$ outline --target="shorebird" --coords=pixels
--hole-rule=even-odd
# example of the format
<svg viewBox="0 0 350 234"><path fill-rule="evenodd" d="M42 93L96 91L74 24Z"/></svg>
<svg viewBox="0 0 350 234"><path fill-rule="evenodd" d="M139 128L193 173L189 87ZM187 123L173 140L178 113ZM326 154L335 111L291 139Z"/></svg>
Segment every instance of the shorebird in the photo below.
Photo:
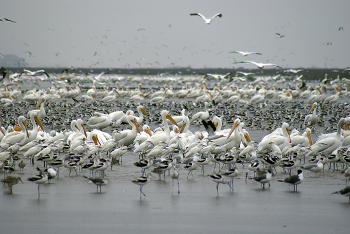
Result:
<svg viewBox="0 0 350 234"><path fill-rule="evenodd" d="M281 38L285 36L286 35L283 35L279 33L275 33L279 39L280 38Z"/></svg>
<svg viewBox="0 0 350 234"><path fill-rule="evenodd" d="M210 174L212 175L208 175L213 181L217 183L216 187L217 191L217 197L219 196L218 189L218 187L220 183L224 184L228 184L230 188L231 191L232 189L232 188L229 181L224 180L223 176L220 174Z"/></svg>
<svg viewBox="0 0 350 234"><path fill-rule="evenodd" d="M150 173L145 177L146 176L142 176L131 181L135 184L139 185L140 186L140 201L142 197L141 196L142 195L147 196L143 193L142 188L143 186L148 183L149 179L148 180L149 175L151 175Z"/></svg>
<svg viewBox="0 0 350 234"><path fill-rule="evenodd" d="M349 197L349 204L350 202L350 186L347 187L344 188L344 189L331 193L333 194L337 194Z"/></svg>
<svg viewBox="0 0 350 234"><path fill-rule="evenodd" d="M303 168L306 170L312 171L315 172L315 176L317 176L317 173L321 171L322 169L323 171L324 162L321 160L317 160L319 161L315 164L312 164L304 166Z"/></svg>
<svg viewBox="0 0 350 234"><path fill-rule="evenodd" d="M48 175L45 171L45 173L38 175L28 178L28 181L31 181L37 184L38 184L38 200L40 197L40 184L43 184L47 182L48 180Z"/></svg>
<svg viewBox="0 0 350 234"><path fill-rule="evenodd" d="M220 18L223 16L221 15L223 14L219 13L215 15L210 18L206 18L206 17L199 13L190 13L191 16L199 16L204 20L207 25L211 24L212 19L216 18L214 17L220 17Z"/></svg>
<svg viewBox="0 0 350 234"><path fill-rule="evenodd" d="M271 170L268 170L265 174L259 175L253 178L253 180L254 180L258 182L263 185L263 189L265 189L265 184L270 182L271 178L272 178L272 174Z"/></svg>
<svg viewBox="0 0 350 234"><path fill-rule="evenodd" d="M12 186L16 184L20 181L23 183L23 180L22 182L21 177L18 177L8 176L4 179L0 181L4 183L4 185L7 184L9 188L10 192L11 195L12 193Z"/></svg>
<svg viewBox="0 0 350 234"><path fill-rule="evenodd" d="M228 53L238 53L244 56L247 56L251 54L263 55L260 53L256 52L252 52L238 51L233 51Z"/></svg>
<svg viewBox="0 0 350 234"><path fill-rule="evenodd" d="M97 194L98 192L98 187L100 187L100 194L101 192L101 186L105 186L108 183L107 180L101 177L92 177L82 176L87 179L93 183L97 186Z"/></svg>
<svg viewBox="0 0 350 234"><path fill-rule="evenodd" d="M23 170L26 165L23 161L22 159L21 161L18 165L20 169L20 173L21 171L23 174Z"/></svg>
<svg viewBox="0 0 350 234"><path fill-rule="evenodd" d="M180 193L179 186L179 174L175 168L175 166L173 167L174 169L173 171L170 175L172 179L172 188L173 190L174 183L174 179L176 179L178 183L178 194Z"/></svg>
<svg viewBox="0 0 350 234"><path fill-rule="evenodd" d="M302 170L298 170L298 174L297 175L293 175L289 177L287 177L283 180L278 180L279 182L283 182L291 184L294 186L294 191L297 191L297 185L301 183L302 183L303 179L303 175Z"/></svg>

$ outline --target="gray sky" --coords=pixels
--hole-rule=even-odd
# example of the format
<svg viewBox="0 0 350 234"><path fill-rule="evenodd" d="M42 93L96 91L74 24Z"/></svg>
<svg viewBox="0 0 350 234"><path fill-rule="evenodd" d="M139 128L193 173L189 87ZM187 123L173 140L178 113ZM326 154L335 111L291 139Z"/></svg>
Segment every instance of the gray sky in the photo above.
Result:
<svg viewBox="0 0 350 234"><path fill-rule="evenodd" d="M234 64L234 61L252 60L258 62L270 62L286 68L294 68L298 67L343 68L350 66L350 0L291 0L244 0L239 1L229 0L202 1L196 0L176 0L131 1L105 0L96 1L82 0L62 0L58 1L38 0L25 1L1 0L0 18L8 18L18 23L0 22L1 35L0 54L13 54L25 58L29 66L64 67L116 67L120 68L131 67L190 67L194 68L213 67L229 68L242 66L246 68L256 68L250 64ZM196 11L208 17L220 12L224 17L214 19L210 25L206 25L200 17L188 15ZM260 52L264 55L241 56L243 55L228 53L235 50ZM277 38L276 33L284 34L284 38ZM340 26L344 29L339 31Z"/></svg>

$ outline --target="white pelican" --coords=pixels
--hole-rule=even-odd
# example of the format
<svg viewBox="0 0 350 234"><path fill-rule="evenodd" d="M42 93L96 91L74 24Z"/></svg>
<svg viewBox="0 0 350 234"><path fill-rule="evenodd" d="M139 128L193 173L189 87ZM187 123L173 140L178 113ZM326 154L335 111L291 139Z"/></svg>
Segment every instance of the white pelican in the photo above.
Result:
<svg viewBox="0 0 350 234"><path fill-rule="evenodd" d="M127 146L131 145L134 141L137 135L137 133L141 133L140 132L138 125L134 116L128 116L128 122L132 129L127 129L120 132L118 131L114 131L113 133L113 137L116 142L121 146Z"/></svg>
<svg viewBox="0 0 350 234"><path fill-rule="evenodd" d="M340 90L339 86L337 86L335 87L336 93L337 94L329 96L326 98L325 99L323 102L323 104L328 103L336 103L338 101L339 97L339 95L342 95L342 91Z"/></svg>
<svg viewBox="0 0 350 234"><path fill-rule="evenodd" d="M314 144L313 143L313 142L311 134L311 130L310 128L306 128L304 133L301 135L298 134L294 136L291 136L291 144L292 146L299 145L303 147L308 147Z"/></svg>
<svg viewBox="0 0 350 234"><path fill-rule="evenodd" d="M161 117L163 122L164 128L164 130L155 132L154 133L148 140L142 143L139 147L144 147L144 145L148 145L150 141L151 145L155 145L162 141L163 142L167 144L169 144L170 140L170 130L167 121L168 118L174 125L178 125L177 124L170 114L169 111L165 110L162 110L161 113Z"/></svg>
<svg viewBox="0 0 350 234"><path fill-rule="evenodd" d="M252 54L263 55L261 53L255 52L251 52L237 51L233 51L228 53L238 53L244 56L246 56ZM251 74L253 74L252 72Z"/></svg>
<svg viewBox="0 0 350 234"><path fill-rule="evenodd" d="M199 13L190 13L191 16L199 16L204 20L207 25L211 24L212 19L216 18L214 17L220 17L221 19L222 15L221 13L218 13L210 18L206 18L206 17Z"/></svg>
<svg viewBox="0 0 350 234"><path fill-rule="evenodd" d="M288 124L284 122L281 127L282 135L276 130L272 133L268 135L265 136L260 142L258 147L258 151L259 151L264 148L266 148L266 144L269 144L270 142L274 142L280 149L282 151L284 147L285 147L290 144L291 140L290 139L289 126Z"/></svg>
<svg viewBox="0 0 350 234"><path fill-rule="evenodd" d="M141 125L142 124L144 119L144 115L142 114L144 114L148 117L149 117L147 113L144 108L144 106L140 105L138 106L137 107L137 111L139 115L138 117L136 116L134 116L137 122L137 123Z"/></svg>
<svg viewBox="0 0 350 234"><path fill-rule="evenodd" d="M17 143L18 143L22 146L25 142L28 137L29 139L29 134L26 122L26 118L24 116L20 116L18 119L18 123L22 130L21 132L13 131L4 136L1 142L1 147L6 148Z"/></svg>
<svg viewBox="0 0 350 234"><path fill-rule="evenodd" d="M311 146L310 151L308 154L309 157L309 155L314 156L318 154L322 154L327 155L331 153L341 145L341 129L343 124L349 121L345 118L341 118L338 123L337 127L337 131L335 136L331 136L317 141L314 145Z"/></svg>
<svg viewBox="0 0 350 234"><path fill-rule="evenodd" d="M165 89L164 94L162 96L158 96L154 97L150 100L150 103L154 103L163 102L165 100L165 96L167 92L168 89Z"/></svg>
<svg viewBox="0 0 350 234"><path fill-rule="evenodd" d="M317 117L316 112L317 102L314 102L310 110L308 115L305 116L304 125L307 126L312 126L316 124L317 123L318 115ZM310 113L313 111L313 112L311 115Z"/></svg>
<svg viewBox="0 0 350 234"><path fill-rule="evenodd" d="M38 133L38 128L37 124L39 125L42 131L44 131L43 126L41 122L38 117L38 114L34 112L33 111L30 115L30 119L33 127L33 130L29 131L28 130L29 136L25 141L24 144L26 144L34 140L36 140Z"/></svg>
<svg viewBox="0 0 350 234"><path fill-rule="evenodd" d="M198 112L192 116L192 120L190 121L193 121L199 118L202 120L206 120L205 121L209 119L210 115L209 117L209 105L206 101L205 104L205 111L203 112Z"/></svg>
<svg viewBox="0 0 350 234"><path fill-rule="evenodd" d="M94 128L102 129L107 127L111 125L112 123L112 119L110 115L108 114L104 114L99 112L95 112L93 117L90 118L87 123L88 126Z"/></svg>
<svg viewBox="0 0 350 234"><path fill-rule="evenodd" d="M277 66L275 67L281 68L281 67L275 64L269 63L262 63L251 61L244 61L240 62L237 63L249 63L255 65L260 69L262 69L266 66Z"/></svg>
<svg viewBox="0 0 350 234"><path fill-rule="evenodd" d="M31 113L33 112L37 113L39 119L42 119L46 117L46 113L44 108L44 104L45 100L46 99L42 98L37 105L34 110L32 110L27 113L27 117L30 118ZM40 108L40 109L37 108L41 107Z"/></svg>

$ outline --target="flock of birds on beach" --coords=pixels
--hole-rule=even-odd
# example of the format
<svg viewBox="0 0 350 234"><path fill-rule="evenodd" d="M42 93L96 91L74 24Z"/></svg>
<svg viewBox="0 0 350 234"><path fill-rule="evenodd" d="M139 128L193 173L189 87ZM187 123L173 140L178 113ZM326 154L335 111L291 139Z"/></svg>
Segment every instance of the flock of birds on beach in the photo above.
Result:
<svg viewBox="0 0 350 234"><path fill-rule="evenodd" d="M9 193L12 193L12 187L22 181L20 174L24 175L29 163L38 170L38 174L30 176L27 180L38 184L38 199L40 195L40 185L60 176L60 166L79 176L85 169L91 173L83 177L95 184L99 193L108 182L105 175L108 168L122 163L122 156L128 152L139 159L133 164L141 170L141 175L130 182L140 185L140 200L145 194L142 189L156 173L160 179L168 173L173 181L177 180L179 194L180 190L179 180L181 172L186 168L188 181L195 179L192 172L201 167L201 174L206 175L205 166L214 163L214 169L207 176L216 183L217 196L219 196L219 184L227 184L232 192L234 178L243 174L247 180L251 179L261 184L263 190L271 181L273 176L284 171L290 175L278 181L293 185L293 190L297 192L298 186L303 180L305 171L314 172L316 178L328 164L329 170L334 163L335 174L342 170L347 181L350 176L350 124L349 107L341 100L350 97L349 87L350 81L345 78L332 79L327 78L313 87L300 80L291 81L283 90L276 85L287 82L281 77L268 87L268 81L263 77L257 77L253 83L236 76L231 82L214 79L214 87L209 88L203 77L196 77L192 83L179 78L147 79L148 84L155 81L154 87L144 89L141 78L127 77L125 84L138 83L134 88L124 87L118 79L102 74L92 77L93 82L85 82L90 79L81 75L71 74L66 69L60 76L48 78L44 71L22 74L18 80L3 68L3 79L1 84L0 169L4 174L3 184L9 186ZM254 137L249 134L250 129L268 132L260 141L253 141ZM315 142L312 138L312 134L329 123L327 133L320 134ZM350 197L350 186L334 193ZM39 83L51 83L47 89L42 89ZM18 176L10 175L19 169ZM30 85L34 86L29 90L23 88ZM39 166L39 161L43 162L44 166ZM89 85L84 87L80 83Z"/></svg>

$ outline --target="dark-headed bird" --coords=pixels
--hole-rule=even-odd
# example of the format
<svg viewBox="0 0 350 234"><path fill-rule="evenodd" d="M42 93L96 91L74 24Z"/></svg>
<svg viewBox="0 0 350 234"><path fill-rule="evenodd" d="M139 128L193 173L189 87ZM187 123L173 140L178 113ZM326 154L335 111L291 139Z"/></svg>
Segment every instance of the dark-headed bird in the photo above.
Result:
<svg viewBox="0 0 350 234"><path fill-rule="evenodd" d="M303 179L303 174L302 170L298 170L298 174L296 175L292 175L288 177L287 177L283 180L278 180L279 182L283 182L291 184L294 186L294 191L297 191L297 185L301 183L302 183Z"/></svg>
<svg viewBox="0 0 350 234"><path fill-rule="evenodd" d="M349 203L350 201L350 186L347 187L344 188L344 189L331 193L333 194L337 194L349 197Z"/></svg>

